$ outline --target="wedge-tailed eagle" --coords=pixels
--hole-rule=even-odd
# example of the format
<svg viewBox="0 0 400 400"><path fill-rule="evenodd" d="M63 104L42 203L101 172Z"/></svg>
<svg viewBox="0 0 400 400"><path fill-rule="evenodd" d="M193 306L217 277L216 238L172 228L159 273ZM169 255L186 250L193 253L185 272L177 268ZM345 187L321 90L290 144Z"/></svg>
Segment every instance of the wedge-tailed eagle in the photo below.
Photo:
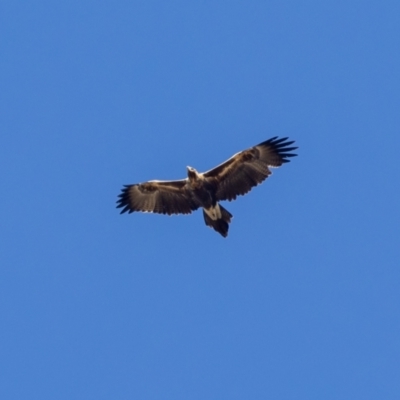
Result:
<svg viewBox="0 0 400 400"><path fill-rule="evenodd" d="M191 167L187 167L187 178L182 180L166 181L155 180L137 184L125 185L117 202L117 208L122 208L121 214L127 212L131 213L135 211L148 212L163 214L189 214L199 208L203 208L203 214L206 225L212 228L224 237L228 235L229 224L233 215L218 203L225 200L234 201L238 195L244 195L267 178L272 173L270 168L276 168L290 161L289 158L298 154L289 153L298 147L289 147L295 142L282 138L274 137L255 146L236 154L220 165L204 173L200 173Z"/></svg>

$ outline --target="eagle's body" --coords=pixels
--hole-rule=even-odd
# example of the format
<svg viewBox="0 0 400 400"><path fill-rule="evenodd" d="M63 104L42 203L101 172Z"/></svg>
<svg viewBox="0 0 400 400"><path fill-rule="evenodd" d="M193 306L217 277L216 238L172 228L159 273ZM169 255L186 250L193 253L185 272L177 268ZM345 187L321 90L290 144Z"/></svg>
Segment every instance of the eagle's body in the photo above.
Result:
<svg viewBox="0 0 400 400"><path fill-rule="evenodd" d="M226 238L232 216L219 202L225 200L230 201L236 199L237 195L244 195L264 180L271 174L270 167L279 167L284 163L289 162L288 158L297 155L288 153L298 147L289 147L294 141L287 142L287 138L279 139L275 137L256 146L238 153L220 165L204 173L199 173L193 168L187 167L188 178L182 180L170 181L149 181L144 183L125 186L120 193L117 207L123 208L121 213L137 211L167 214L188 214L199 208L203 208L203 214L206 225L211 227Z"/></svg>

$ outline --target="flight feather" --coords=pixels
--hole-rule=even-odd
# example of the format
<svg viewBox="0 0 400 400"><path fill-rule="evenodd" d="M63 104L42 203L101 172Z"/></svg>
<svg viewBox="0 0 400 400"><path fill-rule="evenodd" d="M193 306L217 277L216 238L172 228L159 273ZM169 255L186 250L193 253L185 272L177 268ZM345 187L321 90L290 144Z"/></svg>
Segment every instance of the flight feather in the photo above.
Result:
<svg viewBox="0 0 400 400"><path fill-rule="evenodd" d="M278 167L285 163L290 162L289 158L297 155L290 152L298 148L291 146L295 141L287 141L287 138L280 138L274 137L253 147L236 154L226 161L218 166L208 171L203 174L204 178L215 187L216 193L216 198L218 201L227 200L234 200L239 195L243 195L247 193L255 186L263 182L272 173L270 168Z"/></svg>

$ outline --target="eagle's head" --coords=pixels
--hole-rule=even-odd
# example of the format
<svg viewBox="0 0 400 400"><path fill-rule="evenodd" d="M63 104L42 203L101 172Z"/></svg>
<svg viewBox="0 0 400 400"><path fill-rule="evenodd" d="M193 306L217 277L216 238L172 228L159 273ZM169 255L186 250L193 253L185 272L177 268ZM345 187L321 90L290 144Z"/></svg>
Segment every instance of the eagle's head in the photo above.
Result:
<svg viewBox="0 0 400 400"><path fill-rule="evenodd" d="M198 180L199 178L199 174L196 169L193 168L189 166L187 166L187 172L189 180L189 181L193 182Z"/></svg>

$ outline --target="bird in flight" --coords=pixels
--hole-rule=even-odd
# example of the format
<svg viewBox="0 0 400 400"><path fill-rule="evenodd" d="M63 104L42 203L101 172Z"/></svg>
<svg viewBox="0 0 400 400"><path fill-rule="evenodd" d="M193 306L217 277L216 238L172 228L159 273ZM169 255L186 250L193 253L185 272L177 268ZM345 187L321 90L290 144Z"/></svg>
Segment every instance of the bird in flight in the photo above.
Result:
<svg viewBox="0 0 400 400"><path fill-rule="evenodd" d="M290 161L290 158L297 155L290 152L299 147L290 147L294 142L284 138L274 137L268 140L234 155L226 161L214 168L206 172L200 173L191 167L187 167L187 178L179 180L167 181L154 180L137 184L125 185L117 201L117 208L122 208L121 213L138 211L172 215L173 214L189 214L202 207L205 224L220 233L223 237L227 237L232 214L223 207L219 202L225 200L230 201L235 200L238 195L244 195L267 178L272 173L270 168L276 168Z"/></svg>

